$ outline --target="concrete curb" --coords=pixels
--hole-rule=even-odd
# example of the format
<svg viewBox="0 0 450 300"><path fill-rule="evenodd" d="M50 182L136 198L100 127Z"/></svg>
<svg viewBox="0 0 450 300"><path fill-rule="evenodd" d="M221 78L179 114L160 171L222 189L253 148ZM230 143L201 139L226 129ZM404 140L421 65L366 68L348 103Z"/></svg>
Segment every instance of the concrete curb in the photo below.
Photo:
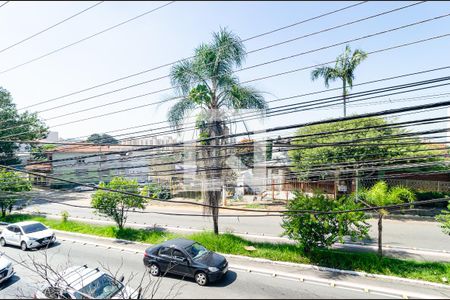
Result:
<svg viewBox="0 0 450 300"><path fill-rule="evenodd" d="M297 280L301 282L309 282L328 286L338 288L342 288L356 290L368 293L372 293L381 294L392 296L399 296L405 299L412 298L435 299L436 297L426 294L404 291L397 290L388 288L384 288L368 285L359 284L355 283L351 283L340 280L330 280L304 275L296 275L284 272L271 272L264 269L260 269L256 268L248 269L238 266L230 267L230 268L253 273L258 273L274 277L283 278L293 279ZM446 299L444 298L436 298L439 299Z"/></svg>
<svg viewBox="0 0 450 300"><path fill-rule="evenodd" d="M387 245L383 245L384 248L389 249L408 252L413 254L424 255L450 256L450 251L444 250L428 249L424 248L408 247L397 246ZM233 232L234 235L239 236L245 238L253 238L272 241L288 242L292 241L287 238L275 236L244 233ZM193 232L201 232L204 230L192 228L187 228L176 226L170 226L158 224L153 224L154 226L163 227L168 230L176 231ZM103 224L113 224L115 223L110 221L104 220L99 220L91 218L84 218L75 216L77 217L70 217L70 219L77 221L85 222L89 222ZM357 248L361 248L365 247L377 250L376 246L368 243L358 242L360 243L336 243L336 245L342 246L347 245L351 247ZM151 224L141 224L134 222L132 226L145 228L153 226ZM60 215L49 213L40 213L52 218L57 219L61 219ZM219 232L222 233L227 233L225 232Z"/></svg>
<svg viewBox="0 0 450 300"><path fill-rule="evenodd" d="M239 255L219 253L226 257L243 259L249 261L267 263L274 265L298 267L305 269L310 269L319 271L336 273L341 274L378 279L382 279L387 280L412 284L417 284L445 289L450 292L450 286L448 285L412 279L377 274L373 274L364 272L345 270L338 269L305 264L294 263L288 262L274 261L262 258L255 258ZM108 241L117 241L125 243L129 245L136 244L147 247L153 246L150 244L126 240L102 237L78 233L73 233L57 230L53 230L56 232L62 234L75 236ZM102 246L110 249L112 248L118 250L132 252L137 254L141 251L135 251L118 246L114 246L97 244L98 246ZM87 244L92 244L97 245L94 243L74 240L77 242ZM299 277L292 275L296 278ZM272 271L268 273L272 273Z"/></svg>

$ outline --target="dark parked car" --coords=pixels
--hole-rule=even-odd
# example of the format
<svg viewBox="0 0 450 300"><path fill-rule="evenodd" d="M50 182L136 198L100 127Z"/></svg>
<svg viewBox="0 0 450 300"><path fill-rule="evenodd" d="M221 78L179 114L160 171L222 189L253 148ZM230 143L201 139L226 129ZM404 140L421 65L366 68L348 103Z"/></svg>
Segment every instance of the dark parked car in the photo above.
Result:
<svg viewBox="0 0 450 300"><path fill-rule="evenodd" d="M167 273L175 274L184 276L194 278L197 283L202 286L220 279L228 270L228 262L223 256L207 250L206 248L197 242L185 239L174 239L152 247L146 248L144 256L144 263L150 270L151 275L156 276Z"/></svg>

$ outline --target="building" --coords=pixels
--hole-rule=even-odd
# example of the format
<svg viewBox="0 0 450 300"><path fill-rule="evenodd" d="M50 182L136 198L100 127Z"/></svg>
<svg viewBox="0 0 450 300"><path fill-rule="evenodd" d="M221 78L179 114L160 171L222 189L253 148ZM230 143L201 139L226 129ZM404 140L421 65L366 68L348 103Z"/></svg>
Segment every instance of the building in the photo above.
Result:
<svg viewBox="0 0 450 300"><path fill-rule="evenodd" d="M55 148L49 155L51 162L51 170L52 176L74 182L88 184L97 184L102 181L109 182L114 176L121 176L130 179L134 179L141 183L145 183L149 181L149 173L148 152L144 151L134 151L137 147L133 147L118 145L72 145ZM52 180L50 185L53 187L64 187L77 185L57 180Z"/></svg>

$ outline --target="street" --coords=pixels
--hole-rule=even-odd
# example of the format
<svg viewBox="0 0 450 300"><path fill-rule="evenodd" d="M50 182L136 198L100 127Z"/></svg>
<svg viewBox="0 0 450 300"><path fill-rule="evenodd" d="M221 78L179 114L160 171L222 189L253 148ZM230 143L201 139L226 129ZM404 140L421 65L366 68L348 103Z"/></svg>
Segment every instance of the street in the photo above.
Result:
<svg viewBox="0 0 450 300"><path fill-rule="evenodd" d="M438 222L403 220L398 220L384 219L383 224L383 244L388 246L414 248L429 250L443 250L450 251L450 236L443 233ZM69 193L61 191L47 191L43 190L33 194L33 204L27 207L26 211L38 211L58 215L63 211L68 211L71 217L104 220L108 220L96 214L90 209L73 207L65 205L45 202L46 199L69 204L90 206L90 193ZM246 233L256 235L279 237L283 231L281 227L281 217L226 217L227 212L223 212L219 225L222 232ZM138 224L164 226L189 229L202 229L211 230L212 224L211 218L194 216L175 216L135 213L131 212L128 219L128 224ZM195 206L187 207L163 205L157 205L153 203L147 207L146 212L164 212L189 213L200 214L202 209ZM376 245L377 241L377 220L370 219L371 228L369 234L371 239L363 242Z"/></svg>
<svg viewBox="0 0 450 300"><path fill-rule="evenodd" d="M154 297L159 298L196 298L200 295L204 298L324 298L379 298L379 295L329 287L310 283L303 283L293 280L278 278L235 270L231 266L230 270L221 281L206 287L200 287L192 280L183 280L174 276L168 276L162 279L161 284ZM92 268L106 266L112 271L125 275L125 281L133 274L140 278L145 271L142 261L143 255L140 251L134 254L113 249L100 251L97 247L88 244L84 245L59 240L58 244L48 249L47 256L52 267L60 270L70 265L82 265L86 264ZM35 289L37 282L43 280L21 265L13 264L17 274L8 281L0 292L0 298L17 298L19 292L30 299ZM18 248L10 246L2 248L4 253L16 260L31 263L31 257L42 262L45 257L45 250L23 252ZM136 279L129 285L136 289Z"/></svg>

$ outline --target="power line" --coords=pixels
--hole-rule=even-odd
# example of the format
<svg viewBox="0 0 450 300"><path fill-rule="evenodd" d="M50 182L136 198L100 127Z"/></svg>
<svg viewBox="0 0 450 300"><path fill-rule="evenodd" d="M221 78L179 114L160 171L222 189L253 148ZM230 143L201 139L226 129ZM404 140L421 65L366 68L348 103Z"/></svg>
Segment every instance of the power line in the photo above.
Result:
<svg viewBox="0 0 450 300"><path fill-rule="evenodd" d="M276 115L290 113L300 110L304 111L315 108L322 107L316 105L321 104L325 104L325 106L329 106L329 103L335 102L340 100L342 96L333 96L335 97L330 97L308 101L300 104L291 104L277 107L270 109L266 116L270 117ZM359 96L363 96L366 94L372 94L378 92L382 92L397 89L401 89L425 84L448 80L448 77L441 77L422 81L393 86L366 91L357 93L350 94L346 97L349 99ZM8 137L19 136L25 133L18 133L0 137L4 139ZM411 90L405 92L408 92L422 89L426 88L419 88ZM380 96L366 98L361 100L365 100L375 98ZM1 131L14 128L14 127L10 127L2 130ZM304 108L309 106L314 106L308 109ZM325 101L329 99L337 99L335 100ZM244 119L241 120L252 120L248 118ZM308 103L313 103L310 105L304 105ZM426 87L428 88L432 88L437 86ZM387 95L398 94L396 93L392 93ZM20 125L15 127L16 129L22 125ZM359 100L355 100L351 102L359 101ZM89 145L85 143L81 145ZM153 133L152 136L156 136ZM289 98L294 98L292 97L286 97ZM132 145L126 145L129 146L134 146ZM404 91L399 93L404 93ZM292 110L295 108L297 110ZM129 138L126 140L130 140Z"/></svg>
<svg viewBox="0 0 450 300"><path fill-rule="evenodd" d="M23 66L42 59L53 54L80 43L90 39L94 37L109 31L137 19L151 13L163 8L175 2L176 1L172 1L145 12L139 15L117 24L113 26L107 28L101 31L81 39L77 41L64 46L59 48L40 56L20 64L14 66L4 70L0 71L0 75L16 69Z"/></svg>
<svg viewBox="0 0 450 300"><path fill-rule="evenodd" d="M10 2L11 1L6 1L0 5L0 8L4 6Z"/></svg>
<svg viewBox="0 0 450 300"><path fill-rule="evenodd" d="M325 211L303 210L274 210L270 211L266 210L255 209L235 208L231 207L217 206L205 204L186 201L171 200L171 201L155 198L150 197L132 193L125 191L117 190L96 186L81 183L52 176L38 174L33 172L26 171L2 165L0 167L14 171L38 176L79 185L93 188L97 190L102 190L116 193L121 194L149 199L155 201L161 201L174 203L187 204L198 206L214 208L218 209L239 211L260 212L268 212L291 213L313 214L317 215L322 214L335 214L344 213L359 212L383 209L396 208L418 204L432 203L449 201L449 199L445 198L421 201L392 205L369 207L358 209L351 210L333 211Z"/></svg>
<svg viewBox="0 0 450 300"><path fill-rule="evenodd" d="M375 80L368 81L352 85L355 87L368 84L376 83L384 81L402 78L432 72L444 70L450 68L450 66L441 67L437 68L424 70L416 72L398 75L396 76L388 77ZM267 101L269 103L276 102L293 99L294 98L299 98L307 96L315 95L328 92L337 90L341 90L341 88L334 88L330 89L323 90L302 94L289 97L285 97ZM122 131L150 126L152 125L156 125L164 123L168 123L168 121L158 121L160 122L155 122L129 127L112 130L103 132L104 133L112 133ZM68 140L74 140L89 137L87 136L80 136L73 138ZM189 124L194 124L193 122ZM152 130L154 129L149 129ZM117 136L119 135L114 135Z"/></svg>
<svg viewBox="0 0 450 300"><path fill-rule="evenodd" d="M185 58L169 63L154 67L135 73L122 77L106 82L89 87L84 89L73 92L57 97L46 100L41 101L35 104L30 105L19 109L20 110L26 109L67 97L97 88L140 75L178 63L187 60L194 58L196 56L192 56ZM299 21L289 25L278 28L253 36L246 38L241 41L244 42L267 35L295 26L314 20L345 10L358 6L362 4L367 3L367 1L363 1L355 4L350 5L340 9L335 10L304 20Z"/></svg>
<svg viewBox="0 0 450 300"><path fill-rule="evenodd" d="M154 105L154 103L150 103L116 111L111 112L77 120L65 123L63 123L52 126L52 128L81 122L89 120L112 115L137 109L149 106ZM391 50L399 48L413 45L450 36L450 33L436 36L430 38L419 40L390 47L370 52L367 54L373 54ZM324 64L319 64L311 66L300 68L295 69L283 72L261 77L254 79L248 80L241 83L247 83L262 80L294 73L299 71L313 68L319 66L327 64L328 63L322 63ZM171 98L176 99L177 97Z"/></svg>
<svg viewBox="0 0 450 300"><path fill-rule="evenodd" d="M215 137L219 139L222 138L231 138L246 135L253 135L261 133L268 133L276 131L280 131L316 125L333 123L337 122L361 119L366 118L401 113L405 112L418 111L431 108L445 107L450 105L450 101L444 101L444 102L420 105L413 106L402 108L386 110L373 113L369 113L358 115L350 116L343 118L337 118L326 120L295 124L291 125L274 127L262 130L258 130L224 136ZM148 146L131 150L120 151L110 152L104 154L118 154L122 153L125 154L130 151L140 151L184 145L185 143L189 143L189 141L185 142L181 142L169 144ZM215 138L204 138L206 139L194 140L190 142L193 143L203 141L208 141ZM97 155L88 155L83 157L85 158L99 156Z"/></svg>
<svg viewBox="0 0 450 300"><path fill-rule="evenodd" d="M242 68L232 72L234 73L259 67L293 58L323 50L357 41L392 32L398 30L414 26L428 22L433 21L450 16L450 14L446 14L423 20L398 27L393 28L386 30L352 39L318 48L298 53L284 57L250 66ZM160 77L159 77L127 86L110 91L91 96L63 104L39 111L36 113L41 113L46 112L80 103L114 93L138 86L170 77L170 75L165 75ZM134 96L108 103L108 105L116 104L159 93L177 88L177 86L162 89L139 95ZM88 111L104 107L104 104L103 104L65 114L60 115L46 119L44 121L49 121L55 119L65 117L65 116ZM249 52L247 53L255 53L270 46L266 46ZM153 103L158 104L168 102L163 100ZM179 99L179 97L171 100ZM281 44L280 42L275 45Z"/></svg>
<svg viewBox="0 0 450 300"><path fill-rule="evenodd" d="M79 15L99 5L105 1L100 1L95 4L86 8L67 18L66 18L59 22L36 33L11 45L0 50L0 53L4 53L3 52L23 43L41 34L46 32L55 27L62 24Z"/></svg>

